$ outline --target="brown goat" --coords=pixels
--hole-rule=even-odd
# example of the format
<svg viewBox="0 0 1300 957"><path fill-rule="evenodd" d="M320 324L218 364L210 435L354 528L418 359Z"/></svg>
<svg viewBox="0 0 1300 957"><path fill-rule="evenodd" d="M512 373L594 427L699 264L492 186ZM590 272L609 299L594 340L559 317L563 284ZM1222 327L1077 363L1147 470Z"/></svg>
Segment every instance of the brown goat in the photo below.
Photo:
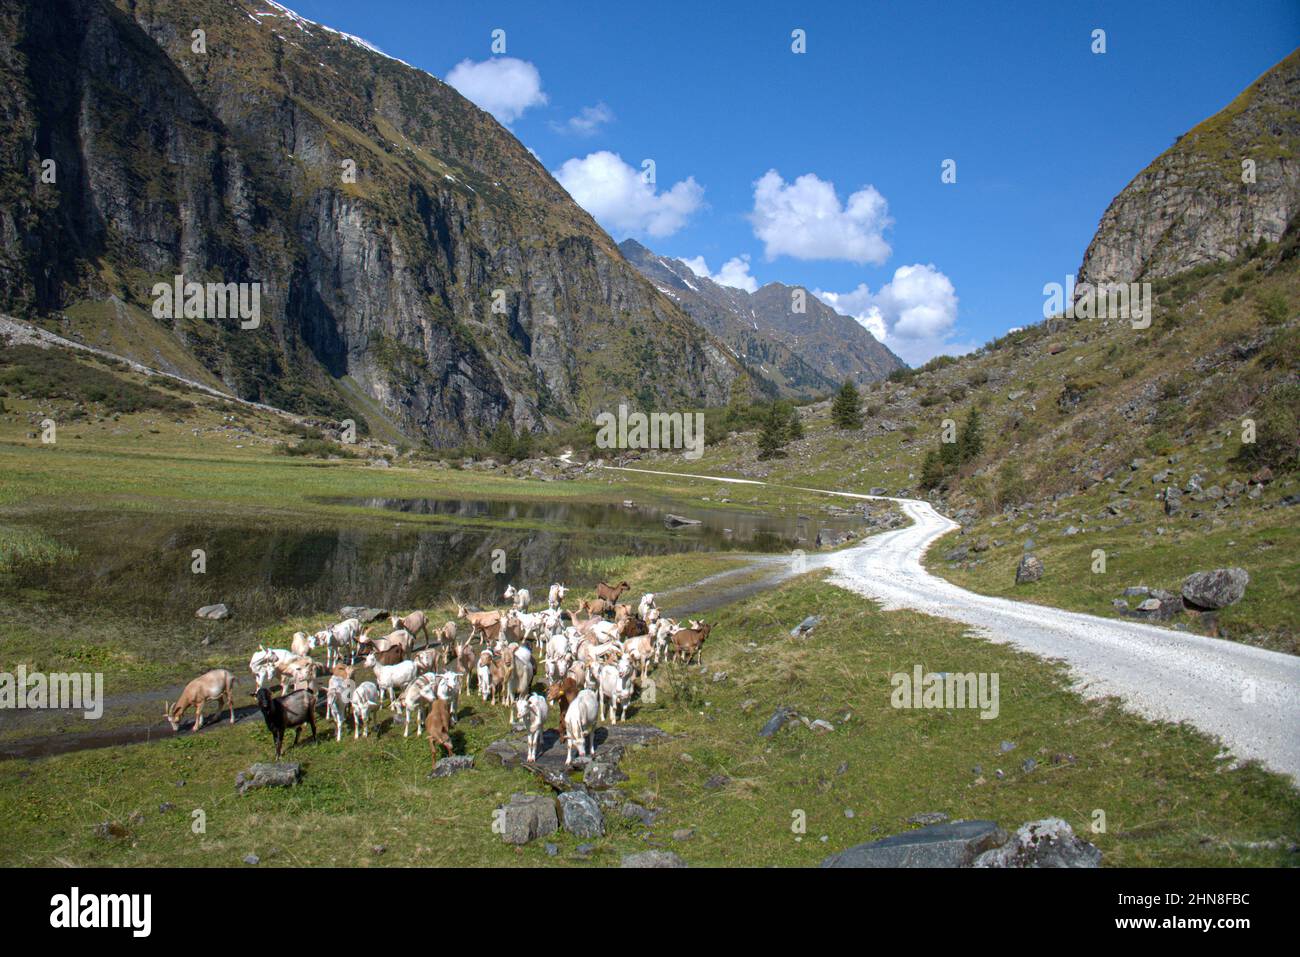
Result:
<svg viewBox="0 0 1300 957"><path fill-rule="evenodd" d="M602 581L596 585L596 593L598 598L605 600L610 603L611 606L616 603L623 592L627 590L630 586L628 582L622 581L616 586L612 586Z"/></svg>
<svg viewBox="0 0 1300 957"><path fill-rule="evenodd" d="M698 629L685 629L678 631L670 637L677 653L678 660L683 660L689 663L693 659L700 660L703 643L707 639L712 625L700 622Z"/></svg>
<svg viewBox="0 0 1300 957"><path fill-rule="evenodd" d="M558 704L558 719L556 730L563 738L565 734L564 727L564 718L569 706L582 689L582 685L571 676L567 676L560 681L547 686L546 695L547 703Z"/></svg>
<svg viewBox="0 0 1300 957"><path fill-rule="evenodd" d="M438 746L445 748L448 756L452 755L454 751L449 732L451 725L451 716L450 707L447 701L441 698L437 698L429 705L429 712L426 720L427 734L430 745L433 764L435 768L439 757Z"/></svg>
<svg viewBox="0 0 1300 957"><path fill-rule="evenodd" d="M425 614L421 611L417 610L405 616L392 616L390 620L393 628L404 630L413 636L422 632L426 641L430 641L429 633Z"/></svg>
<svg viewBox="0 0 1300 957"><path fill-rule="evenodd" d="M373 652L376 662L382 665L389 666L398 664L406 659L406 652L403 646L399 644L395 644L390 647Z"/></svg>
<svg viewBox="0 0 1300 957"><path fill-rule="evenodd" d="M580 602L578 608L578 613L586 614L591 618L603 618L614 607L613 604L603 599L599 599L589 600L585 599Z"/></svg>

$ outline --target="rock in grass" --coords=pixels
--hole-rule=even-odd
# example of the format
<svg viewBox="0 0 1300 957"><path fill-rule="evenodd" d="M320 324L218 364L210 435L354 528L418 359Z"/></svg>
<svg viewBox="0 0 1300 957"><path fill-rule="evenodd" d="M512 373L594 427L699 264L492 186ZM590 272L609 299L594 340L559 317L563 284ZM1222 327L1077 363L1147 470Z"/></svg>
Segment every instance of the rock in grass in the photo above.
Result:
<svg viewBox="0 0 1300 957"><path fill-rule="evenodd" d="M235 785L237 791L241 796L252 790L270 787L291 787L300 782L302 777L301 764L297 762L281 762L277 763L256 763L243 771L237 773Z"/></svg>
<svg viewBox="0 0 1300 957"><path fill-rule="evenodd" d="M830 868L882 868L905 867L910 868L965 867L986 851L998 847L1007 840L1007 835L995 822L983 820L938 824L852 847L824 859L820 866Z"/></svg>
<svg viewBox="0 0 1300 957"><path fill-rule="evenodd" d="M1197 608L1213 610L1225 607L1238 601L1243 597L1250 579L1247 572L1240 568L1221 568L1216 570L1193 573L1182 584L1182 597L1188 604Z"/></svg>
<svg viewBox="0 0 1300 957"><path fill-rule="evenodd" d="M513 794L509 803L501 807L498 819L502 840L507 844L521 845L556 831L559 825L554 798L529 794Z"/></svg>
<svg viewBox="0 0 1300 957"><path fill-rule="evenodd" d="M945 823L949 820L949 815L943 812L922 812L911 816L907 819L907 823L916 825L929 826Z"/></svg>
<svg viewBox="0 0 1300 957"><path fill-rule="evenodd" d="M773 737L788 721L797 716L783 705L777 707L772 715L759 732L759 737Z"/></svg>
<svg viewBox="0 0 1300 957"><path fill-rule="evenodd" d="M684 868L688 867L685 861L672 851L650 850L623 856L619 867L626 868Z"/></svg>
<svg viewBox="0 0 1300 957"><path fill-rule="evenodd" d="M196 611L196 618L205 620L218 621L224 620L230 617L230 611L224 603L220 603L212 605L203 606Z"/></svg>
<svg viewBox="0 0 1300 957"><path fill-rule="evenodd" d="M1050 818L1023 824L1003 846L981 853L971 865L980 868L1095 868L1100 865L1101 851L1092 844L1077 837L1068 823L1058 818Z"/></svg>
<svg viewBox="0 0 1300 957"><path fill-rule="evenodd" d="M1042 578L1044 571L1044 566L1042 560L1033 554L1025 554L1021 559L1017 567L1015 580L1017 584L1036 582Z"/></svg>
<svg viewBox="0 0 1300 957"><path fill-rule="evenodd" d="M436 778L448 777L460 771L473 768L475 759L473 755L451 755L438 760L430 776Z"/></svg>
<svg viewBox="0 0 1300 957"><path fill-rule="evenodd" d="M586 791L574 791L564 792L558 797L563 817L564 828L579 838L594 838L604 836L605 830L603 814L594 799Z"/></svg>

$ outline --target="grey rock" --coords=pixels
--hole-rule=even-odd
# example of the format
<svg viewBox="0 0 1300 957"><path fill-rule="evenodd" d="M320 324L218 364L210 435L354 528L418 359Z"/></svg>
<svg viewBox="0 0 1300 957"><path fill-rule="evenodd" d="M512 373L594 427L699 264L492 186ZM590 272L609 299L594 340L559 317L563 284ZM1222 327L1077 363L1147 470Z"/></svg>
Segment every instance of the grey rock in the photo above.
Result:
<svg viewBox="0 0 1300 957"><path fill-rule="evenodd" d="M658 812L648 809L641 805L634 802L628 802L620 808L619 813L623 818L635 820L648 827L652 825L658 816Z"/></svg>
<svg viewBox="0 0 1300 957"><path fill-rule="evenodd" d="M992 821L976 820L933 825L852 847L824 859L820 866L831 868L897 868L968 867L978 856L1006 841L1006 833Z"/></svg>
<svg viewBox="0 0 1300 957"><path fill-rule="evenodd" d="M449 755L438 760L430 776L436 778L448 777L460 771L474 768L475 758L471 755Z"/></svg>
<svg viewBox="0 0 1300 957"><path fill-rule="evenodd" d="M911 816L907 819L907 823L917 825L930 826L944 823L949 820L949 815L943 812L922 812Z"/></svg>
<svg viewBox="0 0 1300 957"><path fill-rule="evenodd" d="M725 787L731 780L727 775L719 773L712 776L705 781L703 786L707 790L719 790Z"/></svg>
<svg viewBox="0 0 1300 957"><path fill-rule="evenodd" d="M235 784L237 792L242 796L251 790L272 787L291 787L300 782L302 777L301 763L295 762L279 762L277 763L256 763L237 774Z"/></svg>
<svg viewBox="0 0 1300 957"><path fill-rule="evenodd" d="M1023 824L1011 839L1001 846L982 853L975 860L972 866L982 868L1094 868L1100 866L1101 852L1094 845L1077 837L1068 823L1058 818L1049 818Z"/></svg>
<svg viewBox="0 0 1300 957"><path fill-rule="evenodd" d="M687 518L676 514L668 513L663 520L665 526L670 529L691 526L696 526L701 524L701 520Z"/></svg>
<svg viewBox="0 0 1300 957"><path fill-rule="evenodd" d="M772 737L792 719L798 716L783 706L778 706L763 727L759 732L759 737Z"/></svg>
<svg viewBox="0 0 1300 957"><path fill-rule="evenodd" d="M1194 573L1183 582L1181 591L1183 599L1190 605L1197 608L1213 610L1225 607L1241 600L1250 581L1249 574L1243 569L1234 567Z"/></svg>
<svg viewBox="0 0 1300 957"><path fill-rule="evenodd" d="M689 865L674 852L658 850L649 850L623 856L620 863L620 868L685 868Z"/></svg>
<svg viewBox="0 0 1300 957"><path fill-rule="evenodd" d="M1015 580L1017 584L1032 583L1041 579L1044 572L1044 566L1042 560L1033 554L1024 554L1017 567Z"/></svg>
<svg viewBox="0 0 1300 957"><path fill-rule="evenodd" d="M502 840L507 844L520 845L555 832L559 826L555 800L551 797L527 794L513 794L508 804L504 805L499 816Z"/></svg>
<svg viewBox="0 0 1300 957"><path fill-rule="evenodd" d="M798 636L805 635L813 630L821 620L821 616L808 616L790 631L791 636Z"/></svg>
<svg viewBox="0 0 1300 957"><path fill-rule="evenodd" d="M562 812L564 829L581 838L594 838L604 836L605 828L603 815L595 800L585 791L572 790L559 795L559 801Z"/></svg>
<svg viewBox="0 0 1300 957"><path fill-rule="evenodd" d="M214 621L221 621L230 617L230 612L227 606L223 603L219 603L213 605L203 606L196 611L196 618Z"/></svg>
<svg viewBox="0 0 1300 957"><path fill-rule="evenodd" d="M243 863L254 866L259 864L260 860L258 856L250 853L243 858Z"/></svg>

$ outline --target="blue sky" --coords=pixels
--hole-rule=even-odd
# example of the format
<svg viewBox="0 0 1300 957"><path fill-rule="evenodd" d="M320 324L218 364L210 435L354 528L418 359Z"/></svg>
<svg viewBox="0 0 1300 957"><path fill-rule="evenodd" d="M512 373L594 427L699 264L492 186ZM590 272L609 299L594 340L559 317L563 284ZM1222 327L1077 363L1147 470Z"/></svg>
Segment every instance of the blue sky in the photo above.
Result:
<svg viewBox="0 0 1300 957"><path fill-rule="evenodd" d="M1073 274L1107 204L1148 162L1300 44L1300 3L1290 0L1131 2L686 3L614 4L297 0L288 4L301 15L350 33L453 84L493 111L620 240L631 235L662 254L684 258L733 284L778 281L815 289L844 312L856 316L910 362L969 347L1042 317L1043 285ZM791 31L806 30L806 53L792 53ZM940 181L945 159L956 160L956 183ZM505 54L492 54L492 31L505 30ZM1106 53L1092 53L1093 30L1105 29ZM654 160L654 187L640 177L644 159Z"/></svg>

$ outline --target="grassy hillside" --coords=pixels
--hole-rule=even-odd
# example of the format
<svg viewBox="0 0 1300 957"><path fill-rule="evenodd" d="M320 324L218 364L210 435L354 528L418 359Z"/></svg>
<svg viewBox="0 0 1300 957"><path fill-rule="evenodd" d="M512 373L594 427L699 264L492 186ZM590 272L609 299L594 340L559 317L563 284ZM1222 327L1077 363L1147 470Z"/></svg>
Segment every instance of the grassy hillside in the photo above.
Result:
<svg viewBox="0 0 1300 957"><path fill-rule="evenodd" d="M1190 572L1236 563L1253 577L1245 599L1212 618L1179 620L1174 624L1294 652L1300 632L1300 603L1296 598L1297 522L1289 504L1300 489L1300 266L1294 229L1283 244L1263 246L1241 259L1156 282L1152 327L1140 331L1121 321L1051 319L1028 326L959 359L943 358L862 393L863 429L834 429L828 402L801 410L805 437L787 444L783 457L760 460L753 428L711 444L697 462L670 455L643 455L637 464L705 474L720 474L836 489L927 497L965 526L958 537L940 542L930 554L933 569L968 587L1096 613L1117 614L1110 604L1128 585L1174 588ZM981 421L979 452L946 465L938 456L946 422L959 444L974 410ZM1046 563L1047 575L1033 586L1014 586L1014 568L1028 539ZM1167 516L1157 494L1172 484L1183 490L1195 475L1203 492L1184 492L1179 512ZM1091 573L1094 548L1107 551L1105 573ZM1243 421L1254 422L1255 443L1243 443ZM1261 486L1250 482L1267 466L1273 478ZM964 544L967 554L948 563L943 557Z"/></svg>

